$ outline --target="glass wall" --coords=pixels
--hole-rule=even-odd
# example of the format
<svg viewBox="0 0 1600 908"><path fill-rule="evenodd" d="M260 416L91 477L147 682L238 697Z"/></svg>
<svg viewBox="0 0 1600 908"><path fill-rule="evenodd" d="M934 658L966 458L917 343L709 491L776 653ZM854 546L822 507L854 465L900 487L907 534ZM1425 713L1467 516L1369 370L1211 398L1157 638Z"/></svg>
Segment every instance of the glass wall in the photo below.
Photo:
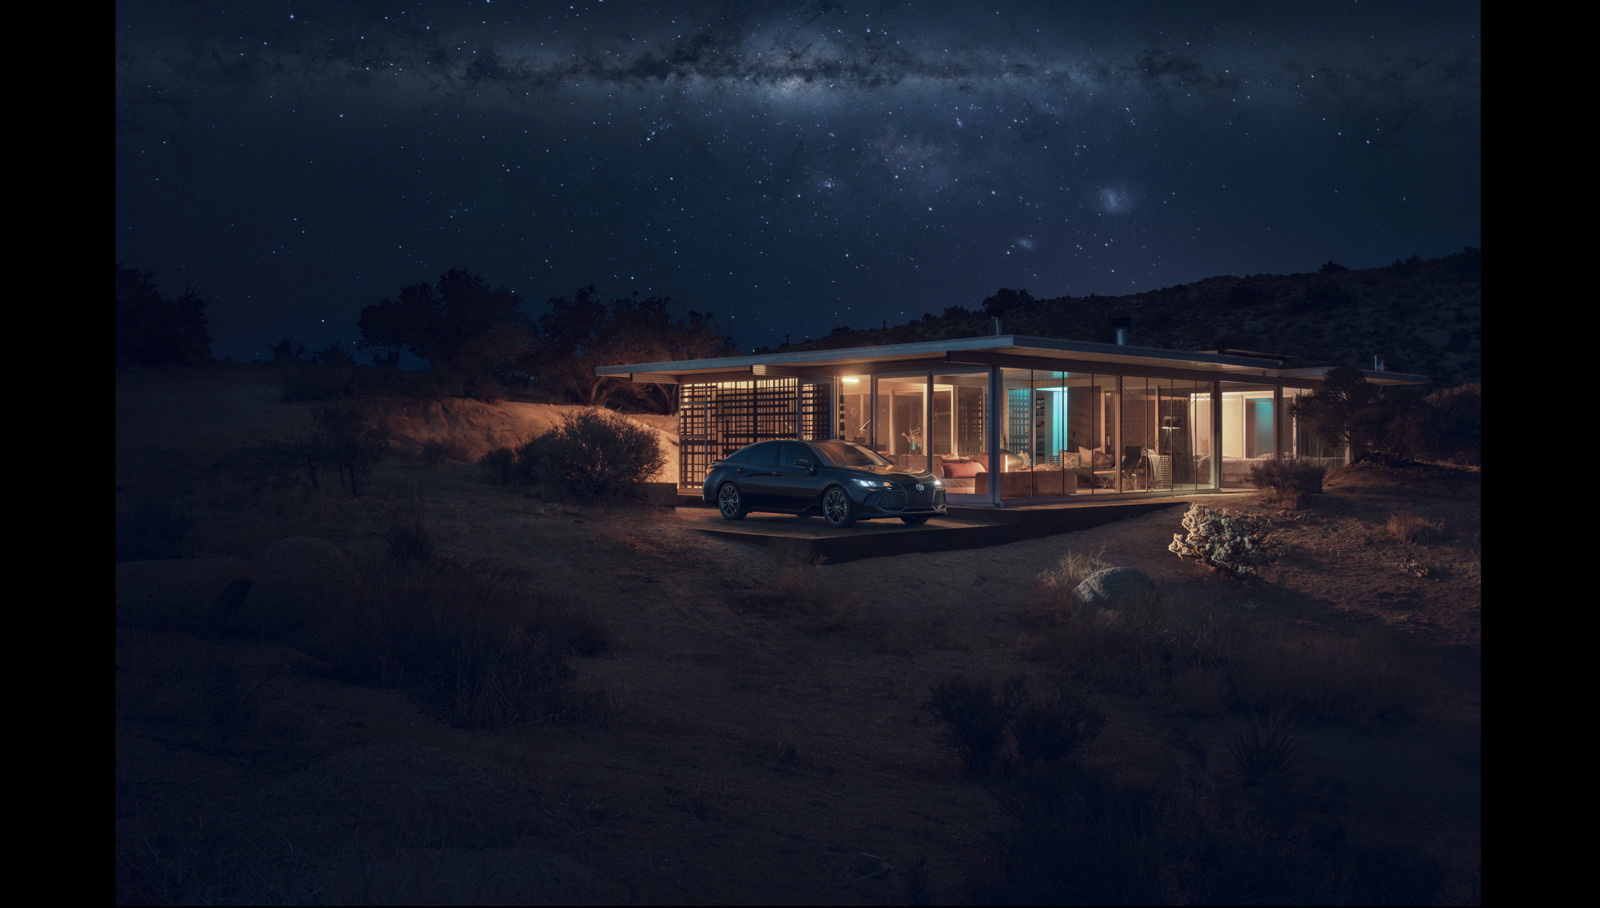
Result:
<svg viewBox="0 0 1600 908"><path fill-rule="evenodd" d="M841 377L835 384L838 394L836 410L839 420L834 438L870 446L873 415L871 396L871 377L866 375L849 375Z"/></svg>
<svg viewBox="0 0 1600 908"><path fill-rule="evenodd" d="M1115 377L1078 372L1005 368L1001 372L1000 455L993 470L1001 499L1052 498L1116 490L1117 484L1116 462L1110 453L1116 416Z"/></svg>
<svg viewBox="0 0 1600 908"><path fill-rule="evenodd" d="M1247 485L1248 472L1253 465L1277 458L1277 437L1278 427L1274 405L1274 388L1269 385L1222 382L1222 432L1220 442L1222 485L1227 488Z"/></svg>
<svg viewBox="0 0 1600 908"><path fill-rule="evenodd" d="M1131 492L1143 493L1211 488L1209 451L1212 444L1212 383L1188 379L1043 370L1002 369L1001 446L1005 454L998 479L1001 500Z"/></svg>
<svg viewBox="0 0 1600 908"><path fill-rule="evenodd" d="M873 448L899 465L925 469L928 462L927 440L928 374L923 373L909 376L880 376L875 379Z"/></svg>
<svg viewBox="0 0 1600 908"><path fill-rule="evenodd" d="M983 368L959 372L937 373L931 376L932 396L930 430L927 437L930 457L927 466L944 485L948 499L959 502L962 496L973 496L976 501L988 501L988 480L978 478L988 472L988 442L990 421L989 369Z"/></svg>

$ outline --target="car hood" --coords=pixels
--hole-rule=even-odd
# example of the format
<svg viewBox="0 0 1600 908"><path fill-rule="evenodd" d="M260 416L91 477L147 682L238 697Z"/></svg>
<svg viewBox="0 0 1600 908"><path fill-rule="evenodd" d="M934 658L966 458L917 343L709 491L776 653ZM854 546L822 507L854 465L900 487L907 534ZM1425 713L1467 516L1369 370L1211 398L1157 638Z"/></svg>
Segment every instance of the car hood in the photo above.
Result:
<svg viewBox="0 0 1600 908"><path fill-rule="evenodd" d="M935 478L930 471L917 471L894 465L883 465L881 466L852 466L847 469L857 473L878 477L889 481L906 482L930 482Z"/></svg>

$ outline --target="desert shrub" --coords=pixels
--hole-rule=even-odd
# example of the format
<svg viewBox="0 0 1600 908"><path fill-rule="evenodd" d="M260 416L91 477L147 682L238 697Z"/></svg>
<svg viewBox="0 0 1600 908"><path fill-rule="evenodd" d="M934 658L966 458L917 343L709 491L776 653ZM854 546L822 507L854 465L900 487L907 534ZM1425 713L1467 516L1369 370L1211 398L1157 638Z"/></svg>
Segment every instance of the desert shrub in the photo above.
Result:
<svg viewBox="0 0 1600 908"><path fill-rule="evenodd" d="M1198 503L1192 505L1181 522L1185 532L1175 534L1168 549L1182 558L1193 557L1201 564L1217 570L1225 576L1246 577L1257 575L1260 569L1276 560L1281 553L1281 546L1271 538L1271 522L1264 517L1245 514L1225 508L1214 509Z"/></svg>
<svg viewBox="0 0 1600 908"><path fill-rule="evenodd" d="M576 655L596 655L610 646L610 630L602 619L542 594L528 584L483 566L436 558L410 572L375 571L364 578L346 612L330 624L326 638L314 646L334 677L352 683L404 690L458 725L483 729L507 729L540 722L574 719L585 701L568 688L573 675L569 660Z"/></svg>
<svg viewBox="0 0 1600 908"><path fill-rule="evenodd" d="M1224 710L1233 700L1228 676L1237 629L1211 609L1197 605L1187 597L1172 592L1112 609L1068 602L1047 611L1033 612L1030 633L1022 639L1022 653L1033 662L1069 668L1074 678L1126 694L1170 702L1190 712L1215 713Z"/></svg>
<svg viewBox="0 0 1600 908"><path fill-rule="evenodd" d="M510 448L502 447L491 450L483 455L476 464L480 478L485 482L501 485L514 485L518 478L517 466L518 462L517 452Z"/></svg>
<svg viewBox="0 0 1600 908"><path fill-rule="evenodd" d="M389 435L384 428L368 421L359 409L351 405L329 405L316 408L313 412L315 430L298 450L298 455L312 465L312 482L316 485L315 463L330 464L336 469L343 487L354 497L359 497L376 465L389 450Z"/></svg>
<svg viewBox="0 0 1600 908"><path fill-rule="evenodd" d="M968 880L966 900L969 904L1039 904L1044 905L1171 904L1166 863L1177 858L1163 854L1160 824L1168 805L1159 792L1148 790L1118 791L1104 773L1069 761L1026 773L1012 786L994 793L1012 821L998 836L995 859L978 864L979 870Z"/></svg>
<svg viewBox="0 0 1600 908"><path fill-rule="evenodd" d="M1291 723L1280 714L1275 713L1264 726L1258 721L1235 730L1229 741L1228 750L1235 762L1242 785L1247 788L1273 777L1280 776L1293 771L1300 758L1298 736Z"/></svg>
<svg viewBox="0 0 1600 908"><path fill-rule="evenodd" d="M1283 458L1252 464L1247 475L1248 482L1259 490L1274 492L1283 497L1297 499L1303 496L1321 493L1326 469L1320 465L1304 459Z"/></svg>
<svg viewBox="0 0 1600 908"><path fill-rule="evenodd" d="M969 774L978 775L985 773L998 759L1004 733L1014 707L1014 691L1007 685L996 685L992 680L953 675L941 680L933 689L927 702L928 709L936 719L947 724L946 738L966 766Z"/></svg>
<svg viewBox="0 0 1600 908"><path fill-rule="evenodd" d="M639 484L646 482L666 464L666 457L654 433L618 415L600 409L585 409L565 415L560 425L533 438L516 449L508 465L506 455L494 451L479 462L481 474L488 480L508 484L526 484L540 487L548 496L590 500L613 498L635 493Z"/></svg>
<svg viewBox="0 0 1600 908"><path fill-rule="evenodd" d="M402 564L426 561L432 557L434 552L434 542L431 534L421 519L416 514L402 517L398 516L391 521L384 535L392 558Z"/></svg>
<svg viewBox="0 0 1600 908"><path fill-rule="evenodd" d="M1446 530L1444 522L1440 520L1420 517L1408 510L1403 509L1390 515L1385 524L1385 533L1395 540L1418 544L1437 542L1445 536Z"/></svg>
<svg viewBox="0 0 1600 908"><path fill-rule="evenodd" d="M1071 592L1086 578L1097 571L1114 566L1104 558L1104 545L1097 552L1069 551L1061 555L1056 567L1040 573L1037 578L1041 587L1056 594L1057 598L1070 597Z"/></svg>
<svg viewBox="0 0 1600 908"><path fill-rule="evenodd" d="M1016 710L1011 726L1019 769L1025 769L1057 763L1066 759L1102 729L1106 715L1083 697L1059 689L1037 695L1023 702Z"/></svg>
<svg viewBox="0 0 1600 908"><path fill-rule="evenodd" d="M933 717L947 725L946 738L971 775L982 775L993 769L1019 771L1063 761L1099 732L1104 723L1104 714L1082 697L1068 693L1065 689L1032 687L1026 678L1017 674L1000 680L951 674L934 686L925 704Z"/></svg>

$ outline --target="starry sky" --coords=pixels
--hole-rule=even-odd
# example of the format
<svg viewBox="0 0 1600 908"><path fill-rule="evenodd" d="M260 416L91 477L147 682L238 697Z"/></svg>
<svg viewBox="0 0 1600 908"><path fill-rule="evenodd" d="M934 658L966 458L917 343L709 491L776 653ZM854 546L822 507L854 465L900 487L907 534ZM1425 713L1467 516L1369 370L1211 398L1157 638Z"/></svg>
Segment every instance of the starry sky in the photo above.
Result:
<svg viewBox="0 0 1600 908"><path fill-rule="evenodd" d="M637 292L710 313L747 349L978 306L1000 287L1025 288L1036 297L1129 294L1222 274L1311 272L1330 259L1356 269L1481 246L1481 12L1478 2L1415 0L1288 2L1008 2L690 0L686 2L166 2L119 0L116 6L116 258L175 295L191 285L208 298L214 356L266 360L275 341L353 346L359 309L458 266L521 294L536 315L546 300L594 284L606 300Z"/></svg>

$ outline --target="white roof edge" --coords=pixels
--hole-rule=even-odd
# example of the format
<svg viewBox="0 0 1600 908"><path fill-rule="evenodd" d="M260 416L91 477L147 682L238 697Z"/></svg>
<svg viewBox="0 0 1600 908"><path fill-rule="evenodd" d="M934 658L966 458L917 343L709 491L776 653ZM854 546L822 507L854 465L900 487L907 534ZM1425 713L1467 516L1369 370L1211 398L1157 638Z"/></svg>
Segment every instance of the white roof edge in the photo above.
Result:
<svg viewBox="0 0 1600 908"><path fill-rule="evenodd" d="M685 361L628 364L596 367L596 375L618 376L636 373L669 373L679 371L729 369L752 365L782 365L824 363L848 359L930 355L961 351L1027 348L1059 352L1126 356L1136 358L1211 364L1281 371L1264 359L1135 346L1013 335L987 336L898 344L737 356Z"/></svg>

